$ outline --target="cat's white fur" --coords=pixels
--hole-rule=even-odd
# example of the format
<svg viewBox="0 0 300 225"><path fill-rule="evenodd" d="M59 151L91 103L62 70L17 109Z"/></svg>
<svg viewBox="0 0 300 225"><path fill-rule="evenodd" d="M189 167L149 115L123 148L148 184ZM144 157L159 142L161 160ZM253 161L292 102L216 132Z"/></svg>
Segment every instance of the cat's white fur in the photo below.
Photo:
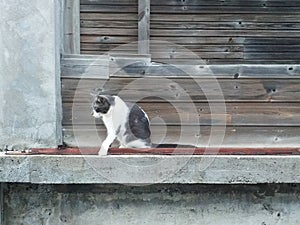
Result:
<svg viewBox="0 0 300 225"><path fill-rule="evenodd" d="M113 96L115 103L110 107L109 111L105 114L98 113L93 109L93 116L96 118L102 118L102 119L107 130L107 136L105 140L104 140L98 153L98 155L103 156L107 155L108 150L113 141L117 138L120 143L120 148L145 148L149 147L141 140L135 140L128 143L125 141L126 137L124 134L126 131L125 125L127 121L130 112L128 107L124 101L118 96ZM146 118L150 121L146 113L145 113ZM119 134L116 133L119 128ZM145 111L140 108L143 112Z"/></svg>

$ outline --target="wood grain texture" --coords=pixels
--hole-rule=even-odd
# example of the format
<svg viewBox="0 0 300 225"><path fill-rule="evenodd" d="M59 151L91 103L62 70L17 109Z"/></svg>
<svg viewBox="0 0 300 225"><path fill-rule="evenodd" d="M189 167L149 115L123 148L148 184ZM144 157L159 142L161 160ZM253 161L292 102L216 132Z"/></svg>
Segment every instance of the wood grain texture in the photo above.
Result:
<svg viewBox="0 0 300 225"><path fill-rule="evenodd" d="M138 53L141 54L150 54L150 0L139 0L138 3L138 49Z"/></svg>
<svg viewBox="0 0 300 225"><path fill-rule="evenodd" d="M213 5L168 5L156 5L152 4L151 6L153 13L171 13L176 14L180 13L184 14L193 13L197 13L214 14L219 12L226 13L235 13L235 12L251 14L257 13L261 13L261 14L269 12L275 14L281 14L290 13L295 14L300 11L299 3L293 6L289 5L284 7L263 5L263 4L255 6L248 5L248 6L240 4L241 5L224 5L220 8ZM89 13L93 12L100 13L108 13L115 12L119 13L126 12L133 12L137 11L138 6L134 4L130 5L121 5L123 4L118 5L108 4L110 5L90 4L84 5L82 4L80 8L81 12L85 12Z"/></svg>
<svg viewBox="0 0 300 225"><path fill-rule="evenodd" d="M164 5L169 6L184 5L188 5L211 6L224 6L222 7L231 6L241 6L241 1L239 0L216 1L198 0L185 0L181 1L175 0L169 0L165 1L157 0L151 0L151 4L154 5ZM243 0L243 2L242 6L246 7L253 6L260 7L265 6L283 6L281 7L288 6L298 6L299 1L295 0L289 0L288 2L280 0L274 0L263 2L260 0ZM137 0L81 0L81 4L86 5L109 5L107 4L116 5L133 5L137 3Z"/></svg>
<svg viewBox="0 0 300 225"><path fill-rule="evenodd" d="M151 37L175 37L179 36L183 38L184 37L212 37L216 36L229 37L259 37L290 38L300 38L300 30L256 30L232 29L223 30L215 29L200 29L202 30L194 29L169 29L167 30L155 29L151 28ZM96 36L101 35L111 35L132 36L136 36L138 31L135 29L117 28L113 29L107 28L81 28L81 35L92 35Z"/></svg>
<svg viewBox="0 0 300 225"><path fill-rule="evenodd" d="M96 57L90 56L81 57L80 55L64 55L62 59L61 60L61 77L67 77L71 78L73 77L77 78L84 77L108 79L109 77L109 57L108 55L94 56Z"/></svg>
<svg viewBox="0 0 300 225"><path fill-rule="evenodd" d="M151 17L145 16L147 11L145 5L139 10L139 0L81 0L80 24L81 28L81 53L88 56L83 60L71 58L63 60L62 81L62 92L64 111L64 134L66 143L75 146L99 146L106 135L106 131L102 123L90 117L90 91L101 89L103 93L119 95L128 101L138 101L152 119L152 140L158 143L169 143L192 144L197 140L197 145L204 147L208 145L210 140L225 132L222 147L288 147L299 147L300 118L300 1L292 0L288 1L278 0L263 1L259 0L228 0L224 1L214 0L170 0L162 1L154 0L141 2L151 6ZM108 54L108 76L103 79L103 63L94 63L91 76L85 71L93 57L101 54ZM137 44L128 44L142 40L148 40L150 36L150 47L147 56L136 57L139 48ZM210 105L220 106L225 101L227 111L217 110L211 113ZM173 105L182 105L176 110ZM162 154L171 154L167 149ZM227 127L222 127L225 119ZM154 150L151 154L161 154ZM109 56L113 54L120 54L121 56ZM133 55L125 58L124 54Z"/></svg>
<svg viewBox="0 0 300 225"><path fill-rule="evenodd" d="M227 126L226 128L219 126L212 127L210 126L185 126L181 127L177 126L151 126L151 138L154 143L193 144L200 147L213 146L215 145L225 147L266 147L270 146L277 147L299 147L299 137L300 127L231 127ZM106 136L106 129L102 125L94 126L81 126L64 126L64 142L69 146L92 147L96 147L100 148L102 142ZM218 143L214 142L214 137L218 138ZM114 147L118 146L117 141L113 145Z"/></svg>
<svg viewBox="0 0 300 225"><path fill-rule="evenodd" d="M231 78L270 78L274 77L279 78L300 78L300 65L298 64L257 65L251 64L243 64L237 65L233 64L229 65L207 65L207 63L194 53L192 53L183 48L175 47L165 47L168 49L171 59L177 60L177 57L181 57L190 60L180 63L168 63L163 61L167 60L162 58L157 62L151 62L151 55L147 55L136 54L133 52L128 53L125 49L128 50L137 47L137 43L133 45L127 45L122 54L120 51L111 51L107 54L99 55L64 55L61 61L62 69L62 77L70 77L79 78L83 77L90 78L97 78L97 68L94 72L94 75L89 77L86 70L98 65L98 78L109 77L163 77L167 78L176 77L181 77L185 78L189 77L198 78L220 78L224 77ZM110 73L103 76L103 69ZM160 45L153 44L153 47L159 47ZM158 57L161 53L157 51L157 55ZM75 69L81 66L83 67L78 70ZM198 54L204 54L207 52L202 52ZM88 68L83 68L85 67L92 67ZM72 76L72 70L74 71Z"/></svg>
<svg viewBox="0 0 300 225"><path fill-rule="evenodd" d="M174 78L166 80L166 82L162 82L157 78L136 80L136 78L110 78L109 80L91 79L62 79L63 90L62 90L63 102L91 102L90 92L101 87L104 93L114 95L121 95L125 100L130 101L139 98L143 98L148 97L144 101L152 102L161 99L177 102L186 102L191 100L195 102L207 102L208 95L211 102L217 101L236 102L300 102L300 83L299 79L220 79L216 80L208 79L194 79ZM217 95L218 85L222 91L222 95ZM201 86L205 87L205 93Z"/></svg>
<svg viewBox="0 0 300 225"><path fill-rule="evenodd" d="M151 1L151 17L150 36L151 40L167 41L185 47L210 64L227 63L258 63L262 64L279 63L286 63L297 64L299 60L299 20L300 5L299 1L242 1L194 1L190 0L184 1L167 0L162 2L156 1ZM104 1L82 1L81 14L81 49L83 54L102 54L115 48L117 44L122 44L137 41L138 23L138 1L114 1L110 2ZM153 61L173 63L180 62L184 63L191 62L190 57L165 50L159 52L154 49L150 49ZM213 44L227 45L227 49L221 48L217 51L208 49ZM241 44L241 48L233 48L237 44ZM294 46L281 46L293 43ZM277 48L269 45L282 45ZM149 32L142 32L143 35L149 34ZM140 27L146 28L147 24ZM124 51L120 47L119 51Z"/></svg>
<svg viewBox="0 0 300 225"><path fill-rule="evenodd" d="M80 20L78 16L80 12L80 0L64 0L62 4L63 4L63 19L62 23L63 27L63 53L66 54L79 54L80 52Z"/></svg>
<svg viewBox="0 0 300 225"><path fill-rule="evenodd" d="M183 102L179 103L157 102L153 102L150 104L147 102L139 102L138 104L148 115L152 125L162 125L166 124L175 126L190 125L210 126L215 125L242 126L273 126L277 127L282 126L296 126L300 127L300 103L225 103L213 103L215 104L203 103ZM64 114L63 121L63 125L84 125L103 124L102 120L95 120L91 115L91 103L78 103L63 103L63 108Z"/></svg>

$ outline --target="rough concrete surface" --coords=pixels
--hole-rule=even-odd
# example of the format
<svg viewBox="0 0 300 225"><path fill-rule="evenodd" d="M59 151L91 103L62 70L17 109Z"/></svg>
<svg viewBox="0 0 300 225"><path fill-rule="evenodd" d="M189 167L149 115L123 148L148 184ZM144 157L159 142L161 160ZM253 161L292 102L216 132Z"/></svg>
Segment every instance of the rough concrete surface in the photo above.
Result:
<svg viewBox="0 0 300 225"><path fill-rule="evenodd" d="M0 149L7 145L8 148L49 147L54 147L61 143L61 138L60 87L58 82L60 77L59 70L59 51L57 52L59 44L59 34L56 28L59 24L58 18L56 14L56 1L50 1L46 0L34 1L8 0L6 1L0 1L0 47L1 51L0 58L0 138Z"/></svg>
<svg viewBox="0 0 300 225"><path fill-rule="evenodd" d="M142 224L157 225L239 225L300 225L300 202L300 185L173 185L157 185L136 187L119 185L45 185L7 184L4 188L4 225L54 225L81 225L85 224L92 225L138 225Z"/></svg>
<svg viewBox="0 0 300 225"><path fill-rule="evenodd" d="M67 156L60 155L52 156L47 155L29 156L16 156L0 155L0 182L22 182L42 184L101 184L122 183L138 185L144 184L167 183L192 184L245 184L268 183L300 183L300 156L149 156L108 156L104 157L71 155Z"/></svg>

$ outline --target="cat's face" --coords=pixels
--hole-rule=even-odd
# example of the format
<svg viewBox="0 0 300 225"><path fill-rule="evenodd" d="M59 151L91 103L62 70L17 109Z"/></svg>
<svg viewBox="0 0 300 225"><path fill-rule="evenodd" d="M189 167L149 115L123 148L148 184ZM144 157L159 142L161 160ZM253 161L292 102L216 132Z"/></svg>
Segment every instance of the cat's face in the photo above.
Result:
<svg viewBox="0 0 300 225"><path fill-rule="evenodd" d="M92 105L92 115L96 118L100 118L103 114L107 114L109 111L111 107L114 103L114 97L105 95L97 95L96 97L95 95Z"/></svg>

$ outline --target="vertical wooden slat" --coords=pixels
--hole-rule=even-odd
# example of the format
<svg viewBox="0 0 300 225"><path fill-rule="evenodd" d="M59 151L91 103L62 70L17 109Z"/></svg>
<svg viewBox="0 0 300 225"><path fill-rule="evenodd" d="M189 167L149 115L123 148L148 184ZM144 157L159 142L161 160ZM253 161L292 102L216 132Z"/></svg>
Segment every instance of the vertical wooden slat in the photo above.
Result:
<svg viewBox="0 0 300 225"><path fill-rule="evenodd" d="M4 189L4 183L0 183L0 225L4 225L3 215L4 213L4 205L3 207L4 201L4 193L3 195Z"/></svg>
<svg viewBox="0 0 300 225"><path fill-rule="evenodd" d="M63 25L64 29L63 46L63 54L80 54L80 0L64 0L63 13Z"/></svg>
<svg viewBox="0 0 300 225"><path fill-rule="evenodd" d="M138 42L139 40L138 47L138 53L141 54L150 54L150 46L149 48L150 42L150 0L139 0L138 4Z"/></svg>

